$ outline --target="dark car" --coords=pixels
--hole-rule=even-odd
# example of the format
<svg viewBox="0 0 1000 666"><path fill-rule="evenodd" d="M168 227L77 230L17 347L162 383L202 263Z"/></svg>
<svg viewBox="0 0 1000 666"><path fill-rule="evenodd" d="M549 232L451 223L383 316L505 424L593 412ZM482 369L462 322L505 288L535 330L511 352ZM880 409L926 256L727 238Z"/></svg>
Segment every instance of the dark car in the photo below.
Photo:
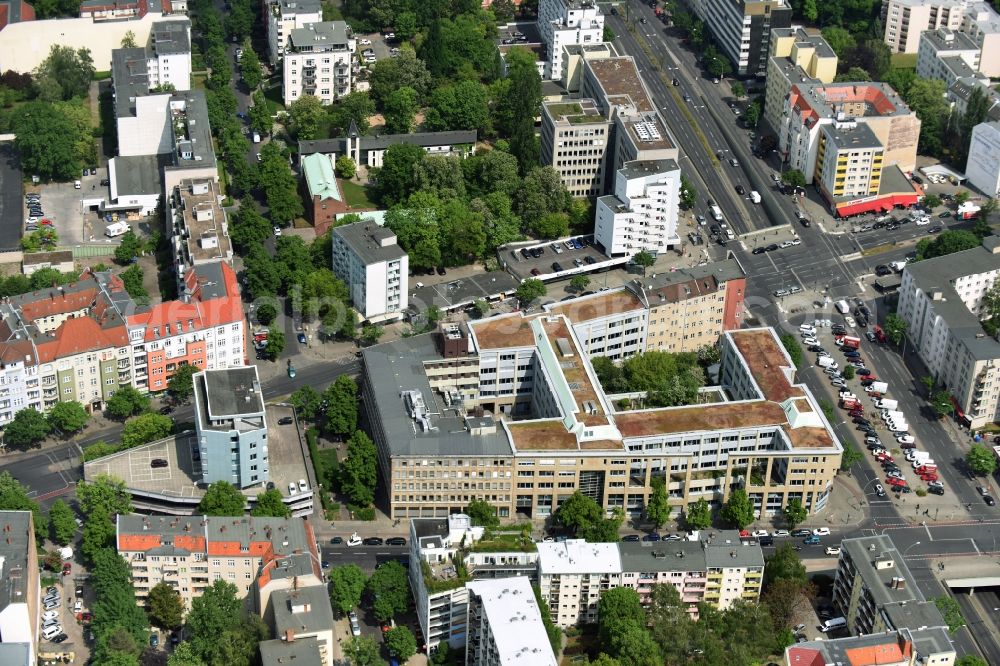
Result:
<svg viewBox="0 0 1000 666"><path fill-rule="evenodd" d="M152 634L150 637L149 641L149 645L152 647L158 647L159 643L159 639L157 634Z"/></svg>
<svg viewBox="0 0 1000 666"><path fill-rule="evenodd" d="M305 333L301 332L300 331L297 335L297 339L300 344L306 344L307 341Z"/></svg>
<svg viewBox="0 0 1000 666"><path fill-rule="evenodd" d="M855 351L851 350L852 351L845 351L844 353L845 357L850 358L858 358L861 356L860 352Z"/></svg>
<svg viewBox="0 0 1000 666"><path fill-rule="evenodd" d="M886 223L879 221L880 222L875 222L872 226L873 231L874 230L881 229L886 227Z"/></svg>
<svg viewBox="0 0 1000 666"><path fill-rule="evenodd" d="M799 528L791 532L791 536L796 537L811 536L811 530L804 528Z"/></svg>
<svg viewBox="0 0 1000 666"><path fill-rule="evenodd" d="M939 219L946 219L951 217L952 213L949 211L945 211L941 213L938 216Z"/></svg>
<svg viewBox="0 0 1000 666"><path fill-rule="evenodd" d="M738 194L742 196L743 195L745 195L746 191L744 187L741 185L737 185L735 189Z"/></svg>
<svg viewBox="0 0 1000 666"><path fill-rule="evenodd" d="M639 542L641 537L637 534L629 534L622 537L620 541L627 542Z"/></svg>
<svg viewBox="0 0 1000 666"><path fill-rule="evenodd" d="M940 226L934 226L930 228L929 228L927 232L929 234L933 234L941 232L944 229Z"/></svg>
<svg viewBox="0 0 1000 666"><path fill-rule="evenodd" d="M553 271L558 273L558 272L562 272L563 268L559 262L553 262L552 267Z"/></svg>
<svg viewBox="0 0 1000 666"><path fill-rule="evenodd" d="M766 251L770 252L779 250L779 245L772 243L766 247Z"/></svg>
<svg viewBox="0 0 1000 666"><path fill-rule="evenodd" d="M867 376L873 374L871 370L863 367L856 370L856 374L864 376Z"/></svg>
<svg viewBox="0 0 1000 666"><path fill-rule="evenodd" d="M368 537L363 540L363 544L369 546L378 546L383 545L384 542L382 538L376 537Z"/></svg>
<svg viewBox="0 0 1000 666"><path fill-rule="evenodd" d="M343 538L338 536L333 536L330 541L331 545L339 545L343 544Z"/></svg>
<svg viewBox="0 0 1000 666"><path fill-rule="evenodd" d="M173 406L169 405L164 405L159 411L159 413L163 415L167 415L173 412L174 410Z"/></svg>
<svg viewBox="0 0 1000 666"><path fill-rule="evenodd" d="M406 539L402 537L391 537L386 540L386 544L392 546L406 546Z"/></svg>
<svg viewBox="0 0 1000 666"><path fill-rule="evenodd" d="M924 182L923 181L920 177L915 174L914 173L911 177L912 181L918 184L922 184Z"/></svg>
<svg viewBox="0 0 1000 666"><path fill-rule="evenodd" d="M672 81L672 85L675 86L679 86L680 84L679 80L677 78L673 78Z"/></svg>
<svg viewBox="0 0 1000 666"><path fill-rule="evenodd" d="M321 568L324 569L329 569L331 566L330 562L326 560L322 560L321 563Z"/></svg>
<svg viewBox="0 0 1000 666"><path fill-rule="evenodd" d="M520 253L524 259L528 259L531 256L527 248L521 248Z"/></svg>
<svg viewBox="0 0 1000 666"><path fill-rule="evenodd" d="M159 468L168 467L168 462L164 459L159 458L155 459L152 459L150 463L150 468Z"/></svg>
<svg viewBox="0 0 1000 666"><path fill-rule="evenodd" d="M875 268L876 275L880 277L885 276L892 274L892 270L889 266L885 265L877 265Z"/></svg>
<svg viewBox="0 0 1000 666"><path fill-rule="evenodd" d="M808 351L813 352L819 352L824 351L824 347L817 345L813 345L808 347Z"/></svg>
<svg viewBox="0 0 1000 666"><path fill-rule="evenodd" d="M68 639L68 635L65 633L61 633L51 639L51 642L58 644L62 643Z"/></svg>
<svg viewBox="0 0 1000 666"><path fill-rule="evenodd" d="M991 507L995 505L995 501L991 495L985 495L984 494L983 499L986 504Z"/></svg>
<svg viewBox="0 0 1000 666"><path fill-rule="evenodd" d="M594 257L587 255L584 259L585 263L589 265L596 263L596 259Z"/></svg>
<svg viewBox="0 0 1000 666"><path fill-rule="evenodd" d="M767 250L763 247L756 247L752 250L752 254L756 255L765 253Z"/></svg>
<svg viewBox="0 0 1000 666"><path fill-rule="evenodd" d="M100 185L103 186L109 186L110 184L110 180L108 179L103 179L100 181Z"/></svg>
<svg viewBox="0 0 1000 666"><path fill-rule="evenodd" d="M651 533L643 536L641 541L650 542L657 542L661 540L659 533Z"/></svg>
<svg viewBox="0 0 1000 666"><path fill-rule="evenodd" d="M940 486L928 486L927 491L930 493L938 495L944 495L944 488Z"/></svg>
<svg viewBox="0 0 1000 666"><path fill-rule="evenodd" d="M763 536L758 538L758 542L760 546L773 546L774 540L772 536Z"/></svg>
<svg viewBox="0 0 1000 666"><path fill-rule="evenodd" d="M530 274L533 276L538 276L542 273L541 272L538 268L535 268L531 269Z"/></svg>
<svg viewBox="0 0 1000 666"><path fill-rule="evenodd" d="M285 416L287 417L282 417L277 420L278 425L289 425L294 423L293 417L289 417Z"/></svg>
<svg viewBox="0 0 1000 666"><path fill-rule="evenodd" d="M437 274L441 276L447 275L446 274L446 269L442 266L438 266L436 269Z"/></svg>

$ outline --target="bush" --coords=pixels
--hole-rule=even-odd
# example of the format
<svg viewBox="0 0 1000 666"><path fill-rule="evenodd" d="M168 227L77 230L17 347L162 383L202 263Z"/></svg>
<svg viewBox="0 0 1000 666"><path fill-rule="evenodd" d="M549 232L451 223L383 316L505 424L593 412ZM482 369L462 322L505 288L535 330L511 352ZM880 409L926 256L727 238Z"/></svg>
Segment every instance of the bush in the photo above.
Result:
<svg viewBox="0 0 1000 666"><path fill-rule="evenodd" d="M376 516L374 507L362 507L352 504L348 504L348 509L353 515L353 520L366 521L374 521Z"/></svg>
<svg viewBox="0 0 1000 666"><path fill-rule="evenodd" d="M915 491L915 494L919 497L925 497L927 494L927 490L924 488L920 488Z"/></svg>

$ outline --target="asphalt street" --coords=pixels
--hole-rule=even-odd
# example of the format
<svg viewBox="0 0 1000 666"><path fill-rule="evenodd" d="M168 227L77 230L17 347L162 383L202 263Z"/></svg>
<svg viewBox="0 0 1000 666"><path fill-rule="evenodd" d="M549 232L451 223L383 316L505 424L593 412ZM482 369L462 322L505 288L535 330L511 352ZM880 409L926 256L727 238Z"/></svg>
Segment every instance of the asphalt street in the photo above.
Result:
<svg viewBox="0 0 1000 666"><path fill-rule="evenodd" d="M391 546L387 545L347 547L346 544L330 545L328 538L326 543L321 545L322 559L335 567L351 564L356 565L364 571L371 572L379 565L390 560L395 560L408 563L409 545L401 546ZM345 541L348 535L344 534Z"/></svg>

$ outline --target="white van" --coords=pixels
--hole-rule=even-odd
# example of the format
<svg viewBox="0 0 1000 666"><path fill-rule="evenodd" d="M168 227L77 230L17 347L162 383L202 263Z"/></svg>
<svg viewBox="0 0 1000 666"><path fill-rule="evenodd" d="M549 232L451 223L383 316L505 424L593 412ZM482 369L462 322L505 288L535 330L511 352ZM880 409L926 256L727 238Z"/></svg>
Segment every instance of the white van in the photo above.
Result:
<svg viewBox="0 0 1000 666"><path fill-rule="evenodd" d="M756 191L751 191L749 195L751 200L754 204L758 204L761 202L761 198L760 194Z"/></svg>
<svg viewBox="0 0 1000 666"><path fill-rule="evenodd" d="M799 332L803 334L816 335L817 330L813 325L807 324L803 324L799 326Z"/></svg>
<svg viewBox="0 0 1000 666"><path fill-rule="evenodd" d="M847 626L846 618L840 617L825 621L821 628L822 632L826 633L836 629L842 628Z"/></svg>
<svg viewBox="0 0 1000 666"><path fill-rule="evenodd" d="M59 624L47 627L42 630L42 635L45 640L50 640L55 637L62 633L62 628Z"/></svg>
<svg viewBox="0 0 1000 666"><path fill-rule="evenodd" d="M839 300L834 304L839 313L844 314L848 314L850 311L850 307L846 301L847 300Z"/></svg>
<svg viewBox="0 0 1000 666"><path fill-rule="evenodd" d="M717 205L713 205L710 209L710 213L715 221L720 222L724 219L721 209Z"/></svg>

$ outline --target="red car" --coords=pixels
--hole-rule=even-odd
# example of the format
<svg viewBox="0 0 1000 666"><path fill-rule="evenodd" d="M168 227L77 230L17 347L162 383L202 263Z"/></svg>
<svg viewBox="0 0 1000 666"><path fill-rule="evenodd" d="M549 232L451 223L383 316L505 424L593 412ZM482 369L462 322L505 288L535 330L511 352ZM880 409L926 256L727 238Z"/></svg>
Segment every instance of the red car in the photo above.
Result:
<svg viewBox="0 0 1000 666"><path fill-rule="evenodd" d="M920 477L925 482L935 481L939 480L938 474L933 473L927 473L925 474L921 474Z"/></svg>
<svg viewBox="0 0 1000 666"><path fill-rule="evenodd" d="M905 480L892 477L887 477L886 482L888 484L895 487L905 486L906 484Z"/></svg>

